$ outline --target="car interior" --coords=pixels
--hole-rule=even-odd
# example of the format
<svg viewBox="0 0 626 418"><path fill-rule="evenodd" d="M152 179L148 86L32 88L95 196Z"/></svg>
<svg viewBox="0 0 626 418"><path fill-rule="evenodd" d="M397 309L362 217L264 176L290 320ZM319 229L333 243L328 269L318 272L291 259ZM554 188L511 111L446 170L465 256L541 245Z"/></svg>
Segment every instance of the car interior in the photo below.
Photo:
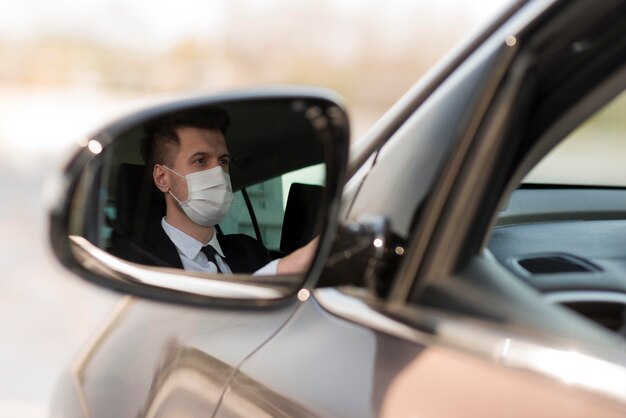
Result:
<svg viewBox="0 0 626 418"><path fill-rule="evenodd" d="M626 47L623 35L623 14L617 13L595 22L589 15L588 28L577 28L561 38L562 46L550 38L548 28L544 38L539 37L533 53L533 69L529 77L528 90L533 91L525 126L519 127L524 136L511 165L512 169L505 192L500 201L500 209L492 219L484 251L521 282L537 292L548 306L564 307L590 321L571 322L566 316L559 317L558 310L544 311L539 304L520 304L518 308L536 310L525 314L557 335L571 336L580 341L585 340L592 343L609 342L608 346L624 346L626 334L626 201L626 149L624 115L626 111L626 71L623 66L623 52ZM584 324L595 325L597 330L608 330L608 340ZM544 49L538 46L542 41L551 46Z"/></svg>
<svg viewBox="0 0 626 418"><path fill-rule="evenodd" d="M255 238L266 246L273 258L281 257L308 243L320 231L323 219L321 211L326 197L324 191L325 176L324 145L312 127L304 112L296 112L283 104L263 108L234 104L227 109L231 119L231 125L226 135L230 156L230 174L234 197L234 203L227 218L216 228L219 234L244 233ZM83 187L90 190L85 215L92 218L92 222L75 221L75 230L105 251L122 259L138 249L136 243L141 241L147 226L165 216L165 201L163 195L154 184L151 170L147 169L140 155L140 141L145 134L141 125L129 130L118 137L93 161L91 173L86 176ZM275 124L278 119L286 123ZM91 184L100 186L88 188Z"/></svg>
<svg viewBox="0 0 626 418"><path fill-rule="evenodd" d="M275 241L261 231L265 224L260 222L257 213L262 211L264 206L268 204L266 197L249 191L260 185L252 185L235 190L236 200L245 202L245 206L234 212L225 222L237 224L233 233L246 232L268 246L273 259L286 255L307 244L319 231L318 223L320 204L323 194L323 186L316 184L290 183L287 193L287 199L283 209L280 205L276 208L282 217L275 226L280 232L279 247L275 246ZM146 226L153 222L158 221L165 216L165 201L162 194L154 185L151 174L145 165L122 163L119 167L118 178L125 181L118 181L116 197L113 203L117 216L108 218L106 222L111 226L111 237L106 250L121 258L130 253L133 242L140 240ZM223 229L217 224L216 229L218 234L224 234ZM251 226L252 232L249 227L242 231L242 224ZM241 211L245 211L245 219L241 221Z"/></svg>
<svg viewBox="0 0 626 418"><path fill-rule="evenodd" d="M503 209L499 213L487 247L495 258L525 283L540 291L550 303L558 303L626 338L626 164L626 150L624 116L626 109L626 94L622 94L603 107L565 138L525 177L518 189L514 191Z"/></svg>

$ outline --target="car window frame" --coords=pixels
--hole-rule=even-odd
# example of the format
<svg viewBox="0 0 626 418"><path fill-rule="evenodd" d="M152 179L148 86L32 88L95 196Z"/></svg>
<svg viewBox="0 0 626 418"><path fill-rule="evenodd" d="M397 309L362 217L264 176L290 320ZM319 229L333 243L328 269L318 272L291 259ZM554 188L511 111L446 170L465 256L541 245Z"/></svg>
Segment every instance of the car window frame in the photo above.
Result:
<svg viewBox="0 0 626 418"><path fill-rule="evenodd" d="M505 33L518 33L515 44L509 45L502 43L497 46L502 53L502 61L497 72L493 73L492 88L500 87L497 96L487 97L489 89L485 89L486 104L492 107L475 122L483 125L475 135L467 135L459 141L454 154L449 160L417 225L414 230L413 238L406 253L410 261L401 263L394 286L388 299L390 305L401 306L411 299L420 299L413 294L413 287L418 286L417 294L436 281L444 280L454 275L454 271L474 254L479 254L486 244L487 226L492 224L497 205L504 197L501 192L506 186L505 181L495 182L495 188L485 200L486 206L493 208L483 212L481 220L471 216L471 221L462 222L466 231L458 238L459 227L446 227L446 223L461 221L458 211L451 219L451 213L446 214L446 210L455 206L466 208L468 204L477 205L477 192L467 184L479 182L481 175L485 186L487 178L479 173L498 159L505 169L495 174L509 178L507 163L514 164L516 142L521 140L515 134L515 129L519 127L519 122L528 116L529 107L536 98L528 87L538 81L532 71L534 61L537 57L527 48L520 48L520 44L532 45L532 37L537 28L534 22L551 17L557 21L553 25L566 23L559 14L569 7L570 15L580 14L581 2L572 5L565 2L557 2L537 14L530 13L517 19L494 34L494 38L506 39ZM424 239L424 231L436 227L441 229L429 239ZM474 164L474 178L468 182L467 173ZM459 175L462 163L467 165L465 175ZM466 193L463 205L458 194ZM433 204L434 199L440 199L440 205ZM538 125L533 127L537 136ZM482 151L476 147L483 143ZM468 225L479 220L476 226ZM455 193L450 193L454 183ZM513 109L519 113L513 116ZM490 140L490 145L484 146ZM475 147L469 152L471 146Z"/></svg>
<svg viewBox="0 0 626 418"><path fill-rule="evenodd" d="M502 49L511 53L503 55L508 64L500 66L498 90L488 103L489 107L484 113L479 115L481 127L473 135L464 137L468 148L457 147L433 193L445 202L439 209L431 203L423 209L422 224L418 223L414 237L405 254L409 261L401 263L396 275L395 285L385 303L385 309L392 315L415 327L415 310L435 308L456 316L467 316L516 334L522 329L536 337L546 338L564 323L577 326L581 321L574 313L556 313L557 306L547 310L554 320L547 320L532 312L518 316L515 306L528 308L548 306L529 289L525 287L507 270L496 262L485 249L486 239L500 206L506 199L512 173L520 163L519 158L529 154L542 133L537 124L531 126L533 135L522 137L521 123L538 121L532 118L532 105L537 103L535 89L528 87L538 82L533 71L536 58L531 49L520 47L517 41L518 48ZM593 73L597 83L586 83L576 92L571 91L571 85L563 84L561 89L570 89L567 94L576 98L569 106L553 112L554 120L539 119L545 129L606 80L613 71L624 66L615 64L600 73ZM605 332L597 333L597 325L583 325L565 338L571 341L615 341ZM485 304L480 294L480 286L485 286L493 293L490 297L511 297L509 306L500 306L498 311L483 309ZM427 242L419 235L420 227L430 218L436 229ZM527 44L532 45L533 25L528 25ZM452 177L451 187L445 189L446 176ZM548 95L542 99L558 103L553 96ZM557 6L577 8L564 1ZM558 13L553 13L559 17L558 24L567 24ZM425 251L416 258L420 243ZM517 299L515 288L525 294ZM550 15L555 10L547 10L541 16ZM520 30L517 40L522 40L524 33ZM516 320L506 324L506 317ZM589 66L598 68L598 61ZM604 97L605 104L611 97ZM461 160L454 164L455 157Z"/></svg>

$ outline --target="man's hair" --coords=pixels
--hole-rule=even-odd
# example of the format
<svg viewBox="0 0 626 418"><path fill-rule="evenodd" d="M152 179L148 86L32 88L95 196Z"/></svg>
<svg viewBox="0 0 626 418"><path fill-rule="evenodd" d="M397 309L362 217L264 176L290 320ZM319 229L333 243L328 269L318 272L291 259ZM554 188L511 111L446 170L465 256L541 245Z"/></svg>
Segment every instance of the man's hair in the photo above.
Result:
<svg viewBox="0 0 626 418"><path fill-rule="evenodd" d="M172 155L171 151L179 146L180 140L176 130L183 127L188 127L211 130L218 129L225 135L226 131L230 125L230 120L226 110L216 107L204 107L204 108L172 113L146 123L143 128L145 135L141 141L141 155L150 169L156 164L164 164L170 166L174 161L165 161L169 156L170 160Z"/></svg>

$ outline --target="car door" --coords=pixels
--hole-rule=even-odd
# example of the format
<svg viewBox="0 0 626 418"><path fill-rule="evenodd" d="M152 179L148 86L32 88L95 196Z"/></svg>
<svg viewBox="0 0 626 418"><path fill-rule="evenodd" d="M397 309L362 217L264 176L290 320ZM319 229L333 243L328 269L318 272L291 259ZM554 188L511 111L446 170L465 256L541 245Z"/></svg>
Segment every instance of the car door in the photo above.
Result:
<svg viewBox="0 0 626 418"><path fill-rule="evenodd" d="M151 417L160 416L210 416L219 401L224 388L239 364L253 351L271 336L292 314L293 306L259 312L185 307L132 299L128 296L116 308L74 361L58 383L51 407L52 416L85 416L94 417L131 416Z"/></svg>
<svg viewBox="0 0 626 418"><path fill-rule="evenodd" d="M624 416L626 396L614 386L626 378L621 340L571 313L550 305L495 261L483 247L491 221L515 180L515 173L530 153L540 134L581 102L591 105L590 95L623 66L624 3L553 2L538 1L518 6L464 56L443 82L424 85L392 112L379 136L364 146L360 161L368 167L355 173L357 186L349 187L345 223L371 226L371 219L385 219L370 239L370 252L357 245L336 247L322 277L345 274L353 287L319 287L305 300L285 326L241 365L225 393L217 417L274 416ZM595 47L584 51L572 46L583 40ZM598 373L571 373L575 370L602 370ZM604 101L619 92L607 92Z"/></svg>

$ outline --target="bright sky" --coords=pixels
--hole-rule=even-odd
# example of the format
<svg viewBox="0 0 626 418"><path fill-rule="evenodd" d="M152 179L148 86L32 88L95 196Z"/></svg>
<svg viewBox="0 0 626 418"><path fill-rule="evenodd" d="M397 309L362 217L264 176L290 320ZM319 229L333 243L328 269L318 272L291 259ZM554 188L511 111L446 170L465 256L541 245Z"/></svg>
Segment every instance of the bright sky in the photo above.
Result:
<svg viewBox="0 0 626 418"><path fill-rule="evenodd" d="M19 41L55 34L72 39L91 38L113 47L165 49L184 39L203 38L219 38L228 23L232 34L234 24L237 36L254 46L254 40L273 28L273 24L307 19L307 28L302 30L317 31L316 18L321 29L332 30L333 47L338 47L344 39L343 51L350 51L350 24L356 16L365 17L375 34L391 39L387 44L393 46L396 38L403 42L414 42L406 34L417 25L427 26L423 30L428 33L430 24L445 32L445 24L453 24L462 16L470 26L467 31L475 29L491 19L509 4L511 0L484 0L471 2L464 0L309 0L236 0L225 1L195 0L92 0L79 2L72 0L20 0L3 4L0 16L0 41ZM26 167L30 165L30 154L62 150L118 113L126 99L107 96L102 92L31 89L17 89L5 82L0 87L0 149L15 159L16 165ZM322 20L330 17L334 20L332 29ZM299 42L295 35L293 42Z"/></svg>
<svg viewBox="0 0 626 418"><path fill-rule="evenodd" d="M421 10L441 16L444 21L446 16L466 16L477 25L482 24L511 2L511 0L482 0L478 1L450 0L301 0L295 3L285 0L139 0L93 0L78 2L71 0L21 0L13 2L4 2L0 16L0 35L16 38L26 38L45 32L94 37L108 43L146 45L169 45L191 34L200 35L216 35L222 30L225 17L239 9L262 19L288 17L279 15L285 10L320 8L325 12L349 18L356 13L371 15L371 19L407 24L407 13Z"/></svg>

